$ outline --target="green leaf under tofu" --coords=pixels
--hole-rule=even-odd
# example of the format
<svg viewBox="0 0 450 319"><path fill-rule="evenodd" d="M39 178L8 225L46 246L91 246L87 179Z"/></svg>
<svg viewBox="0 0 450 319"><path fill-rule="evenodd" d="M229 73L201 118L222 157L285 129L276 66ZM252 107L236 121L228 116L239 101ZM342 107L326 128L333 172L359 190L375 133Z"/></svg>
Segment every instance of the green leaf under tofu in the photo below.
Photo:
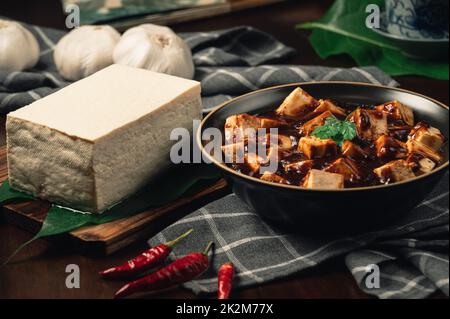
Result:
<svg viewBox="0 0 450 319"><path fill-rule="evenodd" d="M22 192L17 191L11 188L8 180L5 180L0 187L0 204L3 204L13 202L19 202L28 201L33 199L33 196L30 195Z"/></svg>

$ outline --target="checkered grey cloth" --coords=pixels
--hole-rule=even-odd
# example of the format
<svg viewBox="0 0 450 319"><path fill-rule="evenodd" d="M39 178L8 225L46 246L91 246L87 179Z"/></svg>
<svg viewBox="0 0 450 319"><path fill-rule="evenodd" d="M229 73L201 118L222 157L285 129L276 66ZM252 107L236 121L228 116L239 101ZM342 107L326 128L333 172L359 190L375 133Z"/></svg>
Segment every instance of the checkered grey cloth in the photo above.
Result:
<svg viewBox="0 0 450 319"><path fill-rule="evenodd" d="M210 268L197 280L187 283L185 287L197 293L214 293L217 289L217 272L220 265L226 262L233 262L236 268L235 287L247 287L276 279L285 278L337 256L344 256L347 267L363 291L381 298L425 298L439 289L448 296L449 292L449 184L448 173L429 198L412 211L388 227L356 236L344 237L322 235L314 238L295 232L287 232L265 223L258 215L251 211L233 194L207 205L170 226L149 241L150 246L173 239L191 227L195 231L186 239L177 245L170 257L174 259L194 251L202 251L207 242L212 241L216 244Z"/></svg>
<svg viewBox="0 0 450 319"><path fill-rule="evenodd" d="M269 35L250 27L238 27L230 29L203 33L185 33L181 35L192 49L196 70L195 79L202 83L204 112L235 96L257 89L280 84L318 80L342 80L364 82L369 82L388 85L397 85L393 80L378 69L373 67L345 69L336 69L323 67L276 65L267 65L271 63L280 62L295 54L294 50L284 45ZM10 72L0 71L0 114L4 114L28 104L59 89L70 83L63 80L56 70L53 59L53 47L66 32L29 25L23 25L34 34L38 41L41 49L40 59L35 68L21 72Z"/></svg>
<svg viewBox="0 0 450 319"><path fill-rule="evenodd" d="M149 241L151 245L174 238L188 228L196 229L190 238L180 243L170 258L175 258L193 251L201 250L207 241L212 240L217 243L211 269L198 280L185 285L197 293L210 293L216 290L216 273L219 265L230 260L237 266L237 279L235 286L244 287L288 276L339 255L345 255L347 264L361 288L368 293L384 298L421 298L429 295L438 288L448 295L448 178L438 188L430 198L402 220L390 228L352 238L310 238L299 234L287 233L266 224L232 194L195 212L171 226ZM339 80L365 82L395 86L396 82L377 68L371 67L345 69L313 66L276 65L296 53L293 49L287 47L267 34L249 27L237 27L232 29L202 33L186 33L181 35L192 48L196 69L196 79L202 82L204 112L233 97L257 89L280 84L320 80ZM41 49L41 59L34 69L18 73L0 72L0 113L4 114L28 104L69 84L58 75L52 57L53 47L65 32L33 26L25 25L38 39ZM380 288L370 289L366 283L372 281L365 269L372 264L378 265L381 273Z"/></svg>

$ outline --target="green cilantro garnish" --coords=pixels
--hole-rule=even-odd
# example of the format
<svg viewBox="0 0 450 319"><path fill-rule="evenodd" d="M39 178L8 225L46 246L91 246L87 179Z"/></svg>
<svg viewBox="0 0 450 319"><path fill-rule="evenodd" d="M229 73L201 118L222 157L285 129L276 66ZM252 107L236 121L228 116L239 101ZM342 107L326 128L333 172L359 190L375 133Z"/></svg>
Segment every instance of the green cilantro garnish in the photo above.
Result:
<svg viewBox="0 0 450 319"><path fill-rule="evenodd" d="M346 121L341 121L335 117L332 116L327 118L324 125L316 128L312 133L312 135L321 139L331 139L335 141L341 147L345 140L352 140L356 137L357 133L356 127L354 123Z"/></svg>

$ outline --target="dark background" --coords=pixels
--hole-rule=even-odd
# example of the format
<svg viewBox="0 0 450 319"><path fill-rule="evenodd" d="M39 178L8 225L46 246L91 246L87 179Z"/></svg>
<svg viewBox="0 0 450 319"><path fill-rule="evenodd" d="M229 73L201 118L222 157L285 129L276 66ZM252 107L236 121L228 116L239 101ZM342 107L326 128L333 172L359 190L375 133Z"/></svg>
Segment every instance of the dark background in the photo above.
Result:
<svg viewBox="0 0 450 319"><path fill-rule="evenodd" d="M12 264L0 267L0 298L110 298L121 283L106 282L99 279L97 271L122 262L147 248L145 242L138 243L120 252L105 258L92 258L80 256L57 241L38 240L22 251ZM297 49L300 54L286 63L292 64L325 65L329 66L350 67L355 66L350 58L341 56L326 60L322 60L317 56L307 40L307 35L293 29L296 24L321 18L333 0L296 0L265 7L253 9L213 18L170 26L176 31L182 32L191 31L206 31L231 27L239 25L249 25L270 33L286 44ZM314 269L286 279L252 288L235 292L233 297L240 298L370 298L359 290L345 266L342 258L338 258ZM36 25L64 29L64 16L60 0L0 0L0 15ZM412 76L395 78L403 88L411 90L430 96L447 104L449 103L448 81L435 80ZM4 260L22 243L30 238L31 234L6 224L0 220L0 260ZM69 290L65 285L65 266L72 263L81 266L81 288ZM160 298L194 298L193 293L178 288L153 296ZM0 123L0 145L5 145L3 116ZM445 297L440 292L433 297Z"/></svg>

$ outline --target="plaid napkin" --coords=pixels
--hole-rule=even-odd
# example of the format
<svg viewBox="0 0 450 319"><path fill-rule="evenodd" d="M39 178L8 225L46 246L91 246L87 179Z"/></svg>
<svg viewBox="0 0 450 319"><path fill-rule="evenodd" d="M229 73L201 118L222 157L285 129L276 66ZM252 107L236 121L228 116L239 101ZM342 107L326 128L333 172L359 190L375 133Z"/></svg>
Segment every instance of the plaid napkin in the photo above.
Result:
<svg viewBox="0 0 450 319"><path fill-rule="evenodd" d="M349 238L326 237L314 238L294 233L289 233L266 224L232 194L206 206L174 224L150 240L150 246L174 238L189 228L195 229L189 240L181 242L171 257L173 259L193 251L199 251L207 241L214 240L216 246L211 268L198 280L185 285L197 293L213 293L216 289L216 273L219 266L226 261L231 261L237 266L236 287L244 287L286 277L336 256L343 255L350 270L361 288L368 293L384 298L424 298L439 288L448 296L448 242L449 238L448 217L448 175L431 197L399 222L389 228ZM345 69L314 66L276 65L296 53L293 49L284 45L269 35L253 28L246 26L204 33L186 33L181 35L192 49L196 68L195 79L201 82L205 112L230 98L261 88L288 83L322 80L341 80L373 83L394 86L398 85L394 80L375 67L366 67ZM28 104L69 84L58 75L52 57L53 47L65 32L29 25L25 25L38 39L41 49L41 56L38 65L32 70L11 73L0 71L0 113L4 114ZM368 265L377 265L380 270L380 288L371 289L366 286Z"/></svg>
<svg viewBox="0 0 450 319"><path fill-rule="evenodd" d="M257 89L280 84L318 80L342 80L364 82L369 82L388 85L398 84L378 69L371 67L347 69L334 69L323 67L276 65L266 65L282 61L295 54L295 50L284 45L269 35L253 28L244 26L235 28L205 33L188 33L180 34L192 49L196 70L195 79L201 82L203 94L204 112L208 111L219 104L235 96ZM55 91L69 83L59 76L53 61L53 48L65 32L31 25L23 25L34 34L39 43L41 51L40 59L35 68L24 72L10 72L0 71L0 114L5 114L28 104Z"/></svg>
<svg viewBox="0 0 450 319"><path fill-rule="evenodd" d="M322 234L317 237L303 235L299 232L289 232L267 224L256 214L252 212L233 194L207 205L170 226L149 241L150 246L175 238L180 234L191 228L195 230L188 239L179 243L169 258L174 259L194 251L202 251L207 242L212 241L216 244L210 268L197 280L187 283L185 287L197 293L214 293L217 289L217 272L220 265L226 262L233 262L236 268L236 276L235 287L247 287L276 279L285 278L337 256L345 256L346 265L363 291L381 298L425 298L439 289L449 296L449 215L448 194L448 172L445 177L427 200L389 227L350 237L329 236ZM372 276L373 270L379 271L379 286Z"/></svg>

